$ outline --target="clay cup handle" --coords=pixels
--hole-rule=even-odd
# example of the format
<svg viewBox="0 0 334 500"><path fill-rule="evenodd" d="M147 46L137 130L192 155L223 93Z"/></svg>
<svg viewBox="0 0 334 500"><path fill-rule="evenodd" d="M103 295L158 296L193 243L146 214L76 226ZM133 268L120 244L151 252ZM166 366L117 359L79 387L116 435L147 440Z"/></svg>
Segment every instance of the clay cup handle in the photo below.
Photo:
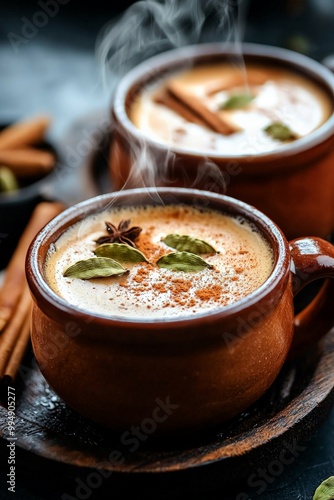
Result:
<svg viewBox="0 0 334 500"><path fill-rule="evenodd" d="M317 279L324 278L334 278L334 246L327 241L316 237L297 238L290 242L292 281L294 297L307 284ZM295 357L302 351L313 345L334 326L334 279L327 279L317 295L306 308L295 317L295 330L294 337L289 354L289 358Z"/></svg>

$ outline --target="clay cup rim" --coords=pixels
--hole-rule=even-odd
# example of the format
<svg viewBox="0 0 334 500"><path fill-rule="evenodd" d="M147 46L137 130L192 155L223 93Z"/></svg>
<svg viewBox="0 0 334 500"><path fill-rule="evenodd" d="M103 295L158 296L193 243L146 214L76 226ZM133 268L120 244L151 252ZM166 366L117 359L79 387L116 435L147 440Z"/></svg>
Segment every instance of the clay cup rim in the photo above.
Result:
<svg viewBox="0 0 334 500"><path fill-rule="evenodd" d="M144 189L131 189L102 195L86 200L67 209L52 220L39 232L31 244L27 254L26 266L27 278L32 294L37 305L44 313L59 322L62 316L69 321L73 320L92 323L112 329L127 329L131 328L148 332L159 325L159 330L172 329L178 331L196 326L208 325L223 320L229 320L250 312L255 305L266 304L277 304L284 292L290 276L290 258L288 242L282 232L275 223L264 214L248 204L227 196L200 190L184 188L148 188ZM269 243L273 251L274 259L274 264L272 272L265 282L252 293L230 305L215 309L208 312L201 312L188 316L172 318L142 319L135 319L91 313L70 304L54 292L47 283L43 275L43 266L48 249L68 227L89 215L106 209L114 204L138 206L148 204L155 204L157 198L164 203L199 204L210 208L217 209L225 213L240 215L256 226Z"/></svg>
<svg viewBox="0 0 334 500"><path fill-rule="evenodd" d="M119 81L112 104L112 112L116 128L120 127L121 133L130 139L135 139L140 143L145 143L157 149L166 150L182 156L201 157L205 156L216 160L247 162L251 157L262 163L267 163L293 156L306 150L311 149L322 143L332 139L334 134L334 114L322 125L310 133L296 141L282 145L274 151L261 153L240 155L225 155L211 151L202 154L189 148L168 145L157 140L153 139L136 127L127 114L130 93L137 95L139 89L147 84L155 81L163 75L189 66L194 62L203 62L222 58L239 57L241 52L245 61L268 62L280 65L301 73L322 86L331 98L334 106L334 76L329 69L319 62L296 52L278 47L266 45L246 43L237 48L234 44L226 43L211 43L205 44L192 45L167 51L152 57L143 62L131 70Z"/></svg>

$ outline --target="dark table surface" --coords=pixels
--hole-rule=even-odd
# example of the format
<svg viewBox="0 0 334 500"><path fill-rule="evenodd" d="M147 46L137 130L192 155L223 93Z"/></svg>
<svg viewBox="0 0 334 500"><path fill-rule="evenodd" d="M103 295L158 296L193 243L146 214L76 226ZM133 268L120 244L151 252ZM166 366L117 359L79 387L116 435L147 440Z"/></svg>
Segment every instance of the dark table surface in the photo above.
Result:
<svg viewBox="0 0 334 500"><path fill-rule="evenodd" d="M0 28L1 37L0 50L0 123L7 123L42 112L50 114L53 118L49 139L59 148L65 159L65 177L58 179L58 186L49 186L51 197L56 191L59 198L69 205L98 193L99 189L91 180L84 167L89 155L81 154L78 160L70 162L70 154L79 138L91 133L95 124L108 115L113 89L121 73L134 63L129 54L137 50L139 31L138 26L127 35L132 44L126 48L126 58L114 59L115 69L104 83L100 53L101 29L123 11L130 2L112 2L107 6L100 2L53 1L53 13L38 17L43 2L12 2L5 8L1 5ZM17 448L16 493L8 493L6 483L8 449L4 440L0 440L0 499L15 498L19 500L73 499L97 499L124 498L127 493L135 491L136 497L169 499L184 498L201 498L246 500L246 498L268 500L310 500L318 484L327 477L334 474L334 412L332 412L310 441L306 443L305 449L294 463L284 468L282 473L266 482L264 490L259 495L258 488L239 483L227 491L225 483L215 476L202 483L194 477L191 482L184 481L180 476L125 477L116 473L106 478L96 476L96 471L81 469L48 460ZM183 44L190 38L190 42L231 39L226 27L235 21L241 31L242 40L286 47L300 51L320 61L334 53L334 8L332 0L276 1L271 2L230 0L225 2L211 2L222 15L226 15L226 6L230 7L229 22L221 29L211 30L204 22L201 34L193 30L182 37L172 39L172 45ZM125 37L130 18L118 33L119 41ZM142 53L137 55L142 58L151 53L153 48L147 43ZM88 476L93 473L91 487L78 489L79 484L87 483ZM190 10L193 0L187 0L182 3ZM135 20L141 12L135 11Z"/></svg>

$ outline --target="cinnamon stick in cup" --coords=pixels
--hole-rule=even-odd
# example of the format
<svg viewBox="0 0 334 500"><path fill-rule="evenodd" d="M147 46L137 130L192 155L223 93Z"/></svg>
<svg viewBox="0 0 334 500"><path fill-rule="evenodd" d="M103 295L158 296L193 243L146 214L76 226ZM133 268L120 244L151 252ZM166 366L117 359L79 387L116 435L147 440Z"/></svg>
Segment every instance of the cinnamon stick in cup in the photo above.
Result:
<svg viewBox="0 0 334 500"><path fill-rule="evenodd" d="M161 104L169 108L177 113L188 121L194 123L196 123L203 126L207 126L204 120L193 112L190 108L184 105L183 103L168 92L164 90L156 95L154 99L155 103Z"/></svg>
<svg viewBox="0 0 334 500"><path fill-rule="evenodd" d="M200 98L194 95L187 92L179 85L177 81L170 80L167 84L167 89L171 94L173 96L181 102L204 121L210 128L216 132L220 133L224 135L229 135L235 132L236 130L232 125L228 123L220 116L216 113L210 110L205 104L201 102Z"/></svg>

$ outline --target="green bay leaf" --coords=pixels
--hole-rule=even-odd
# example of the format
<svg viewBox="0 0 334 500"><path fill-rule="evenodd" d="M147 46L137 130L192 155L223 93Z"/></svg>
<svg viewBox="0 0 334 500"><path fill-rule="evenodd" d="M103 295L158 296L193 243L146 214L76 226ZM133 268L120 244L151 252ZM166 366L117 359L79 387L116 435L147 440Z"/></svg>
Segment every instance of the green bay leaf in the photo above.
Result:
<svg viewBox="0 0 334 500"><path fill-rule="evenodd" d="M240 94L235 94L230 97L222 104L220 109L224 110L233 109L239 109L244 107L248 105L254 98L254 96L250 94L244 93Z"/></svg>
<svg viewBox="0 0 334 500"><path fill-rule="evenodd" d="M331 476L321 483L316 490L313 497L313 500L333 500L334 498L334 476Z"/></svg>
<svg viewBox="0 0 334 500"><path fill-rule="evenodd" d="M120 243L106 243L97 247L94 253L99 257L106 257L111 258L119 262L129 262L133 263L140 262L148 262L148 261L144 254L137 249L133 248L128 245Z"/></svg>
<svg viewBox="0 0 334 500"><path fill-rule="evenodd" d="M158 259L157 264L160 268L164 268L175 271L188 272L197 272L201 271L206 268L212 269L214 267L208 263L203 259L199 256L195 254L187 252L174 252L163 256Z"/></svg>
<svg viewBox="0 0 334 500"><path fill-rule="evenodd" d="M281 141L294 140L298 138L297 134L292 131L288 126L281 122L276 121L278 122L273 122L265 128L264 127L264 131L274 139L277 140Z"/></svg>
<svg viewBox="0 0 334 500"><path fill-rule="evenodd" d="M216 250L209 244L203 240L199 239L186 235L173 234L169 234L164 238L162 240L166 245L177 250L181 252L188 252L199 255L209 253L216 253Z"/></svg>
<svg viewBox="0 0 334 500"><path fill-rule="evenodd" d="M67 268L63 274L64 277L78 278L83 279L87 279L103 277L119 276L129 271L124 268L116 261L110 258L95 257L97 258L91 258L84 260L79 261Z"/></svg>

